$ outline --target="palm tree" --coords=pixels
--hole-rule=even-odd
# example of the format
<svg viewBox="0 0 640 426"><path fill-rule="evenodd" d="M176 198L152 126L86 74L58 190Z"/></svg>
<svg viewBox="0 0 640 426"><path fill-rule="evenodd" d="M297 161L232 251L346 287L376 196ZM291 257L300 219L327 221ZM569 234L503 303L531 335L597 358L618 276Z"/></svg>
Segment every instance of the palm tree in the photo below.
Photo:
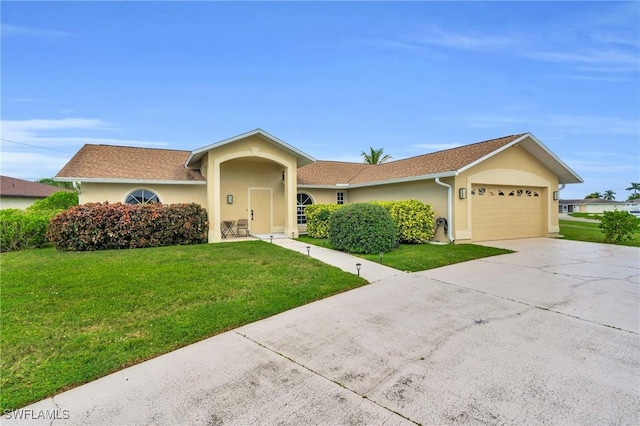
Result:
<svg viewBox="0 0 640 426"><path fill-rule="evenodd" d="M638 195L638 191L640 191L640 182L631 182L630 187L626 188L627 191L633 191L633 195L634 197Z"/></svg>
<svg viewBox="0 0 640 426"><path fill-rule="evenodd" d="M615 200L615 193L613 190L609 189L604 192L604 194L603 198L606 200Z"/></svg>
<svg viewBox="0 0 640 426"><path fill-rule="evenodd" d="M367 153L363 151L360 153L364 160L364 163L369 164L379 164L383 163L392 159L390 155L383 154L383 148L377 149L370 147L370 151L371 152Z"/></svg>
<svg viewBox="0 0 640 426"><path fill-rule="evenodd" d="M601 193L597 192L592 192L594 193L591 193L586 196L585 195L585 199L599 199L603 197Z"/></svg>

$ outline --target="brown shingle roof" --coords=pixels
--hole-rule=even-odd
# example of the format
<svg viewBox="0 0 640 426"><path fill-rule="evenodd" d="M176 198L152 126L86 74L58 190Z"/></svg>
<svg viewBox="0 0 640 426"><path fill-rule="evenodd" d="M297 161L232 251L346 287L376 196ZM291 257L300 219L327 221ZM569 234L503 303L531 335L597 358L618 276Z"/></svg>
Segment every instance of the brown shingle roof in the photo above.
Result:
<svg viewBox="0 0 640 426"><path fill-rule="evenodd" d="M55 177L62 178L119 179L167 181L201 181L205 180L199 171L185 168L184 164L191 151L159 149L103 145L95 145L87 144L82 147L61 170Z"/></svg>
<svg viewBox="0 0 640 426"><path fill-rule="evenodd" d="M0 176L0 195L7 197L45 198L54 193L64 191L69 192L71 190L50 185L42 184L19 179L5 176Z"/></svg>
<svg viewBox="0 0 640 426"><path fill-rule="evenodd" d="M333 185L343 183L353 185L429 175L457 171L523 136L525 134L518 134L490 140L460 147L376 165L370 165L359 163L347 163L324 161L318 161L298 169L298 185Z"/></svg>

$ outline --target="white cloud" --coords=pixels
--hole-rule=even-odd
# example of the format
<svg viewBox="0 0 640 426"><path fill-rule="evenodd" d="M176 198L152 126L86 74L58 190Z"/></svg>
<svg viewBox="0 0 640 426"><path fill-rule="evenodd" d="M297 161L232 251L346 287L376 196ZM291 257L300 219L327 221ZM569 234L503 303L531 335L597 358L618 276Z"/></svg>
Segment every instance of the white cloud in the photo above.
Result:
<svg viewBox="0 0 640 426"><path fill-rule="evenodd" d="M2 130L1 136L2 140L0 145L2 154L0 166L3 174L14 177L29 180L54 176L81 146L88 143L97 144L156 147L169 145L165 142L120 138L115 138L110 135L116 130L111 124L99 119L75 118L54 119L2 120L0 126ZM89 134L89 136L77 136L83 133ZM105 132L111 133L107 136L103 136Z"/></svg>
<svg viewBox="0 0 640 426"><path fill-rule="evenodd" d="M69 145L75 147L88 143L101 144L145 146L167 146L166 142L139 140L97 136L96 133L119 130L103 120L97 119L75 118L64 118L60 119L39 119L17 120L1 120L2 138L11 141L43 146L53 145L60 146ZM80 131L91 132L92 136L73 136L59 135L60 131L67 131L76 134Z"/></svg>
<svg viewBox="0 0 640 426"><path fill-rule="evenodd" d="M420 31L414 40L416 43L430 45L468 50L477 50L491 48L500 48L514 44L514 39L503 35L493 35L478 33L463 33L449 32L438 26L432 25Z"/></svg>
<svg viewBox="0 0 640 426"><path fill-rule="evenodd" d="M1 31L3 37L14 36L20 36L46 38L59 38L71 36L72 34L64 31L47 29L31 27L16 25L8 24L2 24Z"/></svg>
<svg viewBox="0 0 640 426"><path fill-rule="evenodd" d="M0 164L1 174L12 177L32 181L42 178L53 177L66 163L70 157L58 154L49 153L25 152L8 152L3 149Z"/></svg>
<svg viewBox="0 0 640 426"><path fill-rule="evenodd" d="M531 51L525 54L527 56L531 58L549 62L567 62L581 64L610 64L633 66L637 67L638 62L640 59L636 53L626 52L618 50L595 50L589 49L578 52L576 51Z"/></svg>
<svg viewBox="0 0 640 426"><path fill-rule="evenodd" d="M468 117L464 120L471 126L478 128L502 127L505 125L517 125L521 127L535 126L540 128L549 127L562 129L565 134L593 134L616 135L638 135L640 132L640 120L636 119L629 119L613 116L598 116L582 115L560 114L547 114L501 115L497 113L494 115L488 115L484 116L478 115Z"/></svg>

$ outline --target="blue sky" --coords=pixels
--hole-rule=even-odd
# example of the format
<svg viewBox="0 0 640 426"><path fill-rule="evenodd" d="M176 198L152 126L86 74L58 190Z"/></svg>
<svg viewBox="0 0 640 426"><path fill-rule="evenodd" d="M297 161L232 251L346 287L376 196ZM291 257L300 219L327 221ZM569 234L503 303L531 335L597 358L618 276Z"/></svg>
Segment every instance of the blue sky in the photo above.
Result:
<svg viewBox="0 0 640 426"><path fill-rule="evenodd" d="M361 161L359 153L372 145L397 159L517 133L531 132L584 179L584 184L566 186L562 198L581 198L593 191L615 190L617 200L627 199L629 182L640 182L640 2L29 2L2 2L1 174L31 180L53 176L85 142L191 150L259 127L319 160Z"/></svg>

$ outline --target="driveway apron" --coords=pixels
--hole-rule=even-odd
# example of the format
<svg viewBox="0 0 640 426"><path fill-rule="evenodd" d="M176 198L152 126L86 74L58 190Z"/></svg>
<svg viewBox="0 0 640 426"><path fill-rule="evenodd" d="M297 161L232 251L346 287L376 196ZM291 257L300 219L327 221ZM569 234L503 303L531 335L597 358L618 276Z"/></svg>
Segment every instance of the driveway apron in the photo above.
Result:
<svg viewBox="0 0 640 426"><path fill-rule="evenodd" d="M490 245L514 249L518 252L413 274L393 273L363 287L288 311L172 352L27 407L35 414L65 411L67 418L37 422L3 418L3 424L371 424L639 424L640 420L640 342L638 330L639 249L547 239L533 239L486 243Z"/></svg>

